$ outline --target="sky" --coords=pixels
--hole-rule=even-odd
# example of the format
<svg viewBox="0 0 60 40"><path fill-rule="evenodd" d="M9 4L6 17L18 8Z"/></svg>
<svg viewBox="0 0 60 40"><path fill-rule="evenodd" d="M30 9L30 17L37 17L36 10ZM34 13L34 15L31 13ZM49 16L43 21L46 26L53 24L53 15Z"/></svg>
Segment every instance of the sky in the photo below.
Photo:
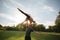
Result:
<svg viewBox="0 0 60 40"><path fill-rule="evenodd" d="M60 0L0 0L0 24L5 26L9 26L7 25L11 26L16 25L24 21L26 17L16 9L19 8L25 12L26 13L31 15L34 20L35 20L37 24L44 24L44 25L47 29L50 24L51 26L55 25L55 21L57 16L58 16L58 12L60 11Z"/></svg>

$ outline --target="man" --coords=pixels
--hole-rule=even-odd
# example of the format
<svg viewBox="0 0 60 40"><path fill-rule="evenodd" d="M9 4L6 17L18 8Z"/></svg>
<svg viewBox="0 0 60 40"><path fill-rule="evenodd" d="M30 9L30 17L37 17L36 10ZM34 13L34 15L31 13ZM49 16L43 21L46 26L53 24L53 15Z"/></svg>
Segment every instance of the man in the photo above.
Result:
<svg viewBox="0 0 60 40"><path fill-rule="evenodd" d="M31 40L31 36L30 35L33 30L31 26L32 22L34 23L36 21L33 21L33 18L29 15L28 14L23 12L21 9L17 8L20 12L26 16L26 19L23 23L27 21L27 25L26 30L25 40ZM29 20L30 24L28 24L28 22ZM38 33L37 31L36 33Z"/></svg>

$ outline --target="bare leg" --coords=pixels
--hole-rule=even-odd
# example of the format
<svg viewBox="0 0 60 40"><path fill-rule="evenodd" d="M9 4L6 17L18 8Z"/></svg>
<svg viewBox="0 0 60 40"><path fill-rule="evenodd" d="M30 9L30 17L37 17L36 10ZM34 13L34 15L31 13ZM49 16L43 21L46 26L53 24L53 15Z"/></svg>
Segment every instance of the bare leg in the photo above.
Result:
<svg viewBox="0 0 60 40"><path fill-rule="evenodd" d="M27 17L30 17L30 15L29 15L21 10L22 9L17 8L19 11Z"/></svg>

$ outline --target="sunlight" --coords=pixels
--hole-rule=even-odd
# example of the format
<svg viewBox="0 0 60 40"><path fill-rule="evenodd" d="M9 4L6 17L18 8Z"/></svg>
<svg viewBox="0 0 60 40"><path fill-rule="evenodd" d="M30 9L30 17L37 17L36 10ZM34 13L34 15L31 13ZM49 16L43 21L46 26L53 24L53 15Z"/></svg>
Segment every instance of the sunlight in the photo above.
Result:
<svg viewBox="0 0 60 40"><path fill-rule="evenodd" d="M15 21L15 25L18 25L16 24L20 23L24 21L26 17L21 13L16 9L18 8L11 8L10 10L12 11L10 13L14 15L10 16L14 19L12 20ZM10 19L11 19L11 18L10 17Z"/></svg>

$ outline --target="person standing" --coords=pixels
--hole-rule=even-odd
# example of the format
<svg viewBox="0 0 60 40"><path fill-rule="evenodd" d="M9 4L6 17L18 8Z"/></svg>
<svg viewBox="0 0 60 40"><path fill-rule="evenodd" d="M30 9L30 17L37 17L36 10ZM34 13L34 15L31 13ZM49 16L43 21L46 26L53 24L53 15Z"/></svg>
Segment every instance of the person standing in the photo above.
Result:
<svg viewBox="0 0 60 40"><path fill-rule="evenodd" d="M31 33L33 30L31 26L32 22L34 22L32 17L26 13L21 10L22 9L17 8L20 12L26 16L26 18L24 22L21 23L27 22L26 32L25 36L25 40L31 40ZM28 24L28 20L30 23L31 24Z"/></svg>

